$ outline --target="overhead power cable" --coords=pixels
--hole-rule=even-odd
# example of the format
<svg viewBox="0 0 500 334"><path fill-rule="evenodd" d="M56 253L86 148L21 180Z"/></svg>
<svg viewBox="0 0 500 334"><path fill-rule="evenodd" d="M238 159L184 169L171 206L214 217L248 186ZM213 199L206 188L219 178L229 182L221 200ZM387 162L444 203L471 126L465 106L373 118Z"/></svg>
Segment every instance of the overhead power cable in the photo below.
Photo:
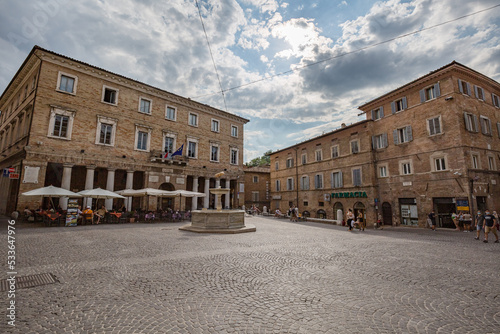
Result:
<svg viewBox="0 0 500 334"><path fill-rule="evenodd" d="M223 90L221 85L221 91L206 94L194 97L193 99L196 99L221 93L224 95L225 92L231 91L273 78L287 74L309 67L313 66L335 59L360 52L384 44L403 38L413 35L445 25L477 14L488 11L500 6L498 3L497 5L471 13L446 21L424 28L408 33L404 34L379 42L357 49L352 51L341 53L331 57L307 64L303 65L299 65L292 69L272 75L267 75L263 78L246 83Z"/></svg>
<svg viewBox="0 0 500 334"><path fill-rule="evenodd" d="M223 98L226 113L228 111L225 96L224 94L225 90L223 90L220 78L213 55L209 41L202 17L201 10L199 5L198 0L195 0L197 6L200 19L207 43L209 51L215 71L218 81L220 88L220 92ZM215 93L210 95L218 94L219 92Z"/></svg>

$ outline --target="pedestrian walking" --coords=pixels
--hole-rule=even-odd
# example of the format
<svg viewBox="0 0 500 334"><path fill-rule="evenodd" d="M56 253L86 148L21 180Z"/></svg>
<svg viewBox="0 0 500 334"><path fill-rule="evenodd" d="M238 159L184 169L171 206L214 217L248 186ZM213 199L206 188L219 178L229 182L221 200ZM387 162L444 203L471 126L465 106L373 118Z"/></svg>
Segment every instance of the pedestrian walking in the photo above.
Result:
<svg viewBox="0 0 500 334"><path fill-rule="evenodd" d="M352 211L352 209L348 209L348 211L346 215L346 219L348 227L348 231L352 231L354 222L354 215Z"/></svg>
<svg viewBox="0 0 500 334"><path fill-rule="evenodd" d="M499 243L499 239L496 228L495 228L498 223L497 219L495 219L495 216L491 214L489 210L487 210L489 209L485 210L485 214L483 215L484 229L484 238L483 242L488 244L488 236L489 232L491 232L495 235L496 241L495 239L495 243Z"/></svg>
<svg viewBox="0 0 500 334"><path fill-rule="evenodd" d="M362 211L359 211L357 218L358 227L360 231L364 231L365 229L365 224L363 215Z"/></svg>
<svg viewBox="0 0 500 334"><path fill-rule="evenodd" d="M461 229L459 227L458 215L456 213L452 213L451 216L451 218L455 226L456 226L456 230L457 230Z"/></svg>
<svg viewBox="0 0 500 334"><path fill-rule="evenodd" d="M435 213L433 209L429 214L428 216L429 220L429 223L432 230L435 231L436 224Z"/></svg>
<svg viewBox="0 0 500 334"><path fill-rule="evenodd" d="M476 236L474 239L479 241L480 235L481 230L483 230L483 220L484 216L481 213L481 211L478 211L476 217Z"/></svg>
<svg viewBox="0 0 500 334"><path fill-rule="evenodd" d="M467 232L471 232L472 230L472 217L470 213L469 212L465 212L461 215L463 216L464 226L464 230Z"/></svg>

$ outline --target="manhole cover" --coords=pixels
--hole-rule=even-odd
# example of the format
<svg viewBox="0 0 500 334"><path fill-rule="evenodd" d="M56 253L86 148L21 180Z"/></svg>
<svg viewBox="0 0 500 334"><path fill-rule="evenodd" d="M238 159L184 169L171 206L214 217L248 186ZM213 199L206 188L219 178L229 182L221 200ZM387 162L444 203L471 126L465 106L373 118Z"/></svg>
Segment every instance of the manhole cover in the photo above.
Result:
<svg viewBox="0 0 500 334"><path fill-rule="evenodd" d="M50 273L46 273L42 274L37 274L33 275L16 277L16 289L28 288L38 286L55 283L57 281L54 275ZM6 278L0 281L0 291L9 291L9 284Z"/></svg>

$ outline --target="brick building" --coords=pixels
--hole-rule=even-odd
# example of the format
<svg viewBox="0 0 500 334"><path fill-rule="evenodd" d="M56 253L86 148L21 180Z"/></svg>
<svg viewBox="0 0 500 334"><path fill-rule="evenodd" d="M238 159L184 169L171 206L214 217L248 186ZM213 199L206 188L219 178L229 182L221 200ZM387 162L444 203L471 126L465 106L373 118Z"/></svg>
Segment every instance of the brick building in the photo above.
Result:
<svg viewBox="0 0 500 334"><path fill-rule="evenodd" d="M450 217L452 212L483 209L500 210L500 174L498 170L500 155L500 84L493 80L457 62L453 62L359 107L366 115L366 120L339 129L332 132L276 152L271 155L272 209L298 203L300 211L311 216L335 219L337 210L346 211L349 207L364 213L369 226L376 221L378 214L382 215L385 224L425 226L428 212L435 209L438 227L454 227Z"/></svg>
<svg viewBox="0 0 500 334"><path fill-rule="evenodd" d="M248 120L240 117L82 62L35 46L22 65L0 98L0 165L2 169L10 167L20 174L18 179L0 178L0 213L7 213L25 206L37 206L40 200L18 196L24 192L50 184L74 191L99 187L110 190L135 189L146 187L169 190L189 190L208 193L208 189L219 185L231 189L231 196L222 196L225 207L238 207L237 191L243 179L243 141L244 125ZM194 200L182 198L182 207L191 209L213 206L214 199L213 195ZM171 154L182 147L182 155L164 158L167 152ZM140 199L134 199L134 203L124 203L133 208L143 205ZM162 199L161 206L173 206L172 199ZM215 180L214 173L225 171L222 180ZM64 198L59 204L64 208L66 204ZM111 209L112 201L107 201L106 206ZM150 202L156 205L156 198L151 198Z"/></svg>
<svg viewBox="0 0 500 334"><path fill-rule="evenodd" d="M270 206L270 193L271 189L270 182L270 170L269 166L261 166L257 167L244 167L245 179L244 178L245 190L245 206L247 209L252 207L252 205L256 205L260 210L263 210L264 206L269 210Z"/></svg>

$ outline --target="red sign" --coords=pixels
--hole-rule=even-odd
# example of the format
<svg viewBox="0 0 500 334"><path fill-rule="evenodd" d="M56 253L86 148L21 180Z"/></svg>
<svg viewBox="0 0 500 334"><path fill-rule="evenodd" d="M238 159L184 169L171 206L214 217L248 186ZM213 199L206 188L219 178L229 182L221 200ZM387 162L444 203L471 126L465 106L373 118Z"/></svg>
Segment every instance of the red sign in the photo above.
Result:
<svg viewBox="0 0 500 334"><path fill-rule="evenodd" d="M8 167L8 172L11 173L15 173L15 168L11 167L9 169Z"/></svg>
<svg viewBox="0 0 500 334"><path fill-rule="evenodd" d="M19 179L19 173L10 173L9 176L10 179Z"/></svg>

